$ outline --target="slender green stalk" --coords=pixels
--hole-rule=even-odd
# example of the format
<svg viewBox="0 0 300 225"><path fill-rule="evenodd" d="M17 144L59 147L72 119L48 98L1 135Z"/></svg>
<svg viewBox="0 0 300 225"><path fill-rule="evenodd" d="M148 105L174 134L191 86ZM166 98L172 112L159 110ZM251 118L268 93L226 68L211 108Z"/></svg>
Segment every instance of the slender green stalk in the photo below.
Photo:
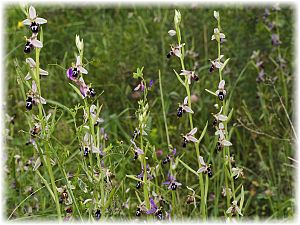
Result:
<svg viewBox="0 0 300 225"><path fill-rule="evenodd" d="M53 172L50 160L49 152L49 148L47 143L45 146L46 158L46 166L47 166L50 179L53 191L55 198L55 203L58 216L59 221L61 221L61 216L60 205L57 191L57 187L56 186Z"/></svg>
<svg viewBox="0 0 300 225"><path fill-rule="evenodd" d="M206 220L206 206L205 193L204 186L203 175L201 172L199 175L199 182L201 197L201 205L200 209L203 221L204 220ZM188 98L188 105L191 109L191 97L190 88L188 82L188 78L189 77L185 76L185 80L184 84ZM178 43L178 46L182 45L181 44L181 34L179 24L175 22L175 26ZM184 57L184 46L182 46L181 49L181 53L180 58L181 66L182 70L185 70ZM198 143L195 143L195 147L198 164L199 168L201 167L201 164L198 159L199 159L200 155L199 147ZM189 117L190 129L192 130L194 128L192 114L189 113Z"/></svg>
<svg viewBox="0 0 300 225"><path fill-rule="evenodd" d="M280 72L280 78L283 92L284 100L284 102L287 109L288 107L288 95L287 86L284 73L282 68L280 64L279 66ZM278 25L279 23L278 12L276 9L276 30L279 40L280 38L280 30ZM277 48L278 58L281 59L281 51L280 44Z"/></svg>
<svg viewBox="0 0 300 225"><path fill-rule="evenodd" d="M161 101L163 113L164 122L166 134L168 146L170 146L170 140L169 135L167 122L165 108L164 101L163 92L161 78L161 73L159 69L159 81L160 89Z"/></svg>
<svg viewBox="0 0 300 225"><path fill-rule="evenodd" d="M226 191L226 193L229 187L228 182L228 177L226 171L226 154L229 159L230 157L230 151L229 147L225 147L224 150L223 159L224 157L224 171ZM229 179L230 179L233 196L232 196L235 201L235 193L233 177L231 175L232 173L230 161L228 164L230 176ZM218 60L220 64L221 58L220 60L221 54L221 41L220 39L216 42L218 42ZM223 80L222 71L223 70L219 69L219 75L220 81ZM227 207L231 206L230 205L230 197L227 193ZM226 105L226 101L224 98L223 103L223 105L224 113L227 114L225 107ZM218 27L220 33L221 31L220 18L218 18ZM227 123L225 125L225 137L228 134Z"/></svg>
<svg viewBox="0 0 300 225"><path fill-rule="evenodd" d="M58 158L57 163L58 161L58 165L64 176L64 178L66 182L68 190L68 191L70 194L75 206L77 212L79 216L81 221L83 221L83 219L80 211L79 209L79 205L78 207L77 201L72 190L72 188L70 188L70 184L68 182L68 177L65 170L61 164L60 160Z"/></svg>
<svg viewBox="0 0 300 225"><path fill-rule="evenodd" d="M167 138L168 148L172 147L171 146L169 136L167 123L165 110L164 103L163 92L161 78L161 73L159 69L159 79L160 89L161 101L163 112L164 121L166 133ZM174 191L172 191L172 203L171 218L175 218L174 217L176 214L175 209L176 211L176 197ZM173 176L172 171L172 163L170 163L170 168L169 170L172 176ZM171 150L170 148L169 150Z"/></svg>
<svg viewBox="0 0 300 225"><path fill-rule="evenodd" d="M50 161L50 156L48 143L44 145L45 149L45 164L47 168L48 174L49 175L53 193L55 198L55 203L57 214L59 221L61 221L61 213L59 201L53 172L52 167ZM40 77L39 75L40 59L39 61L40 53L40 49L36 47L35 51L36 55L36 67L34 73L34 75L32 79L36 82L38 96L41 97ZM41 124L42 127L42 131L46 137L46 126L45 121L43 117L43 106L40 102L38 105L39 114L39 118L42 119ZM43 40L43 33L41 29L40 37L41 43ZM40 154L41 159L43 159L43 155L41 151Z"/></svg>

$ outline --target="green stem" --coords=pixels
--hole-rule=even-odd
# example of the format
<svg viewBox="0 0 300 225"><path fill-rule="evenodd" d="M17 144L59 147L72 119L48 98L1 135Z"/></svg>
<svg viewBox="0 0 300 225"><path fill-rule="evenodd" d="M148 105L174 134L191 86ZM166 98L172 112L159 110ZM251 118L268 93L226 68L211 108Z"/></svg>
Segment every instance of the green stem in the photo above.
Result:
<svg viewBox="0 0 300 225"><path fill-rule="evenodd" d="M173 220L177 218L175 218L176 212L175 210L177 209L176 203L176 200L175 191L172 190L171 192L172 194L172 204L171 217Z"/></svg>
<svg viewBox="0 0 300 225"><path fill-rule="evenodd" d="M201 197L201 205L200 209L203 221L204 220L206 220L206 206L205 193L204 186L203 175L201 172L199 175L199 181ZM186 75L185 80L185 87L188 98L188 105L191 109L191 99L190 88L188 82L188 78ZM178 46L181 45L181 35L179 25L174 24L176 25L175 26L178 42ZM182 46L181 49L181 55L180 59L182 70L185 70L184 59L184 46ZM198 159L200 157L199 144L197 143L195 143L195 147L197 158L199 169L201 166L201 165ZM189 117L190 129L192 130L194 128L192 114L189 113Z"/></svg>
<svg viewBox="0 0 300 225"><path fill-rule="evenodd" d="M159 69L159 81L160 89L161 101L163 113L164 122L165 126L166 134L168 146L170 146L170 142L168 129L166 115L164 103L163 91L162 86L161 77L161 73Z"/></svg>
<svg viewBox="0 0 300 225"><path fill-rule="evenodd" d="M282 68L280 64L279 66L280 72L280 78L282 85L284 100L286 106L288 109L288 94L287 87L285 79L285 76ZM276 11L276 30L279 40L280 38L280 31L278 25L279 21L278 16L278 11ZM278 58L281 59L281 50L280 46L281 45L277 46Z"/></svg>
<svg viewBox="0 0 300 225"><path fill-rule="evenodd" d="M52 167L50 161L50 156L48 144L45 144L45 162L48 172L50 179L51 184L53 193L55 198L55 201L56 209L59 221L61 221L61 213L59 201L56 186L53 172ZM36 66L34 76L32 79L35 80L37 87L38 96L41 97L41 92L40 81L39 70L40 64L39 60L40 50L39 48L36 48ZM38 103L39 117L43 119L43 105L40 103ZM46 136L46 129L45 120L42 120L41 127L42 125L42 131L45 136ZM41 30L40 37L41 42L43 42L43 33ZM43 160L43 156L41 153L40 156Z"/></svg>
<svg viewBox="0 0 300 225"><path fill-rule="evenodd" d="M150 209L150 203L148 190L147 173L147 169L146 156L145 156L147 151L148 146L147 144L145 149L143 149L143 143L143 129L141 125L140 135L140 139L141 149L145 150L144 151L145 154L143 155L142 156L142 162L141 162L143 166L143 187L144 199L146 204L146 208L149 209Z"/></svg>
<svg viewBox="0 0 300 225"><path fill-rule="evenodd" d="M224 150L223 156L224 162L224 168L223 170L225 174L225 179L226 193L229 187L228 181L228 177L226 171L226 154L229 160L230 158L230 151L229 147L225 147ZM229 163L228 169L229 169L231 186L233 195L233 199L235 200L235 196L234 181L232 175L231 177L232 171L231 165L230 163L230 159L228 165ZM220 37L217 41L218 45L218 60L220 63L221 49L221 42ZM221 68L219 70L219 81L223 80ZM227 207L230 207L230 197L227 193ZM227 124L225 124L225 125L225 136L226 138L228 133ZM221 32L220 19L218 19L218 28L219 32ZM223 108L225 111L226 102L225 98L222 103L223 104Z"/></svg>
<svg viewBox="0 0 300 225"><path fill-rule="evenodd" d="M59 200L57 192L57 188L56 186L53 172L50 160L48 144L45 145L46 161L46 166L48 170L49 175L55 199L55 203L58 216L59 221L61 221L61 213Z"/></svg>

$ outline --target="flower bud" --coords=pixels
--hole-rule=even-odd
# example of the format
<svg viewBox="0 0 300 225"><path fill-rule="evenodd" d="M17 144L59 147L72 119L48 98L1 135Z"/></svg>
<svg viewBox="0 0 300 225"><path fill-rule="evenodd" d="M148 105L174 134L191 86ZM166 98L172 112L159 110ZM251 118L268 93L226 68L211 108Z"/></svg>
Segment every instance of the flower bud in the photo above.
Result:
<svg viewBox="0 0 300 225"><path fill-rule="evenodd" d="M179 26L179 25L181 21L181 15L180 11L175 10L175 14L174 19L175 26Z"/></svg>
<svg viewBox="0 0 300 225"><path fill-rule="evenodd" d="M79 52L83 51L84 44L83 43L83 38L80 42L80 38L79 35L76 35L75 41L77 48Z"/></svg>
<svg viewBox="0 0 300 225"><path fill-rule="evenodd" d="M174 30L169 30L168 33L171 37L176 35L176 31Z"/></svg>
<svg viewBox="0 0 300 225"><path fill-rule="evenodd" d="M214 16L216 20L219 20L219 12L218 11L214 11Z"/></svg>

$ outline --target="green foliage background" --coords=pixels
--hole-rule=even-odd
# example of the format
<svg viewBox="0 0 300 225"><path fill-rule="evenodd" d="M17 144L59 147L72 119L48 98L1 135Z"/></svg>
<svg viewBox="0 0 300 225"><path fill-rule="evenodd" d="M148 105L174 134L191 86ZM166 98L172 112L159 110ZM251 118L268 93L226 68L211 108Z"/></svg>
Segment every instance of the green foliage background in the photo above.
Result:
<svg viewBox="0 0 300 225"><path fill-rule="evenodd" d="M90 5L86 7L58 5L35 5L39 15L49 21L43 26L44 44L41 53L41 67L49 72L49 76L41 81L43 97L60 103L70 108L79 103L80 99L69 85L64 71L75 61L75 35L79 34L85 44L85 60L89 73L86 77L88 83L92 83L98 93L104 92L98 99L103 106L101 114L105 121L104 126L114 147L113 150L116 154L114 163L119 165L114 172L118 181L124 178L125 174L136 174L136 169L132 162L132 153L123 154L137 122L134 113L138 103L132 94L137 82L131 78L137 67L144 67L144 76L155 81L153 90L150 95L152 126L150 140L159 149L167 150L167 146L160 100L158 78L158 70L161 70L164 95L171 142L180 154L185 153L182 159L193 168L198 168L193 150L181 148L181 133L185 133L188 122L187 118L176 119L177 103L182 102L185 97L173 70L180 71L180 64L176 58L166 59L170 44L175 43L175 39L167 35L167 31L173 28L174 8L179 9L182 15L182 23L181 30L186 49L198 53L198 57L186 56L186 66L191 70L197 62L196 72L201 79L192 85L192 93L200 97L194 107L194 122L199 129L203 129L207 120L211 125L215 99L203 89L216 90L218 83L217 73L208 73L210 65L208 59L215 59L217 54L216 44L210 40L214 27L213 10L220 10L223 31L226 35L227 42L222 45L224 56L230 58L224 78L229 93L241 71L247 64L254 50L260 50L265 63L266 77L271 78L278 76L278 70L270 59L276 52L271 44L271 38L261 21L265 6L240 5L182 6L178 5L145 7L132 5L122 6L112 6ZM234 112L230 125L233 130L232 139L233 147L231 151L234 155L238 165L244 168L245 178L241 180L246 191L247 207L243 215L250 218L286 218L294 215L295 200L294 179L295 172L288 157L294 158L293 136L290 125L278 97L270 85L256 82L257 72L253 67L249 66L235 90L231 104ZM12 139L7 139L5 151L9 173L5 179L6 216L9 216L13 209L28 195L24 191L27 186L39 187L38 180L32 171L16 172L15 154L19 154L24 164L33 154L32 146L25 146L28 136L29 125L25 123L25 106L16 79L16 70L14 62L18 61L18 66L25 76L27 72L23 50L25 42L23 37L30 35L27 28L17 26L25 17L17 5L7 5L5 9L6 18L5 33L5 76L7 113L11 115L16 114L15 124L7 125L11 132ZM285 74L289 101L284 103L292 119L294 110L293 91L294 38L295 20L293 6L282 6L279 16L282 54L287 62L287 68ZM55 136L66 148L60 150L62 157L67 158L79 149L75 133L69 115L65 113L57 125ZM26 211L26 207L35 201L32 197L15 212L14 216L21 219L40 217L50 218L55 211L53 205L48 203L46 189L35 194L43 211L36 211L30 216ZM200 146L200 152L209 155L213 165L218 155L211 143L214 137L214 129L210 126ZM184 187L191 182L197 183L194 178L190 178L182 167L181 180ZM134 217L134 207L124 212L127 217ZM129 197L118 195L117 207ZM135 183L127 179L125 186L134 189ZM282 96L282 86L277 79L275 85ZM74 166L71 159L64 165L71 170ZM183 205L186 189L181 191ZM215 216L213 209L209 209L211 214ZM48 103L48 109L54 106ZM192 219L198 215L191 214ZM82 156L74 154L78 159Z"/></svg>

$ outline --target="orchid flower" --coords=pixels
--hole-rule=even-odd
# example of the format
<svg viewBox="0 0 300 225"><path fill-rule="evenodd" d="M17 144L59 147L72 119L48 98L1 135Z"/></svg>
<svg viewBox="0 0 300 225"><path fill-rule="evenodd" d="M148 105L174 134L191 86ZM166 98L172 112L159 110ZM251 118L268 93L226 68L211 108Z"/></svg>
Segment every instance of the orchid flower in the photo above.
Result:
<svg viewBox="0 0 300 225"><path fill-rule="evenodd" d="M27 110L31 110L33 105L42 104L46 104L46 100L40 96L38 95L37 88L35 81L33 79L32 84L32 88L27 94L26 104L26 108Z"/></svg>
<svg viewBox="0 0 300 225"><path fill-rule="evenodd" d="M32 32L33 33L35 34L39 32L39 27L42 23L43 24L47 23L47 20L43 18L38 17L35 8L32 6L29 7L28 18L22 21L23 25L29 25Z"/></svg>
<svg viewBox="0 0 300 225"><path fill-rule="evenodd" d="M186 43L181 43L183 44L173 46L172 44L171 47L171 51L167 54L167 58L171 58L170 57L175 55L176 56L180 58L181 56L181 49L185 44Z"/></svg>
<svg viewBox="0 0 300 225"><path fill-rule="evenodd" d="M146 212L146 214L154 214L157 218L158 220L162 220L163 218L162 212L161 208L158 208L158 207L155 203L153 199L154 198L150 198L151 209Z"/></svg>
<svg viewBox="0 0 300 225"><path fill-rule="evenodd" d="M200 173L206 174L210 177L214 176L213 175L212 170L210 164L208 166L204 161L204 160L202 156L198 156L200 157L198 159L201 165L201 166L197 172Z"/></svg>
<svg viewBox="0 0 300 225"><path fill-rule="evenodd" d="M183 136L183 140L182 147L186 147L186 144L190 142L195 142L199 141L194 137L194 135L197 131L197 128L193 128L190 132Z"/></svg>
<svg viewBox="0 0 300 225"><path fill-rule="evenodd" d="M97 148L95 144L94 143L93 137L90 133L86 132L85 136L83 138L82 144L83 146L84 156L88 156L88 155L90 151L90 148L92 153L96 153L101 154L100 148Z"/></svg>
<svg viewBox="0 0 300 225"><path fill-rule="evenodd" d="M229 214L236 215L237 213L242 216L244 215L242 214L240 209L237 205L237 201L233 201L231 206L227 209L226 213Z"/></svg>
<svg viewBox="0 0 300 225"><path fill-rule="evenodd" d="M211 40L217 40L219 43L221 39L225 39L225 34L221 33L220 32L218 28L214 28L214 33L211 38Z"/></svg>
<svg viewBox="0 0 300 225"><path fill-rule="evenodd" d="M243 177L244 176L243 169L242 168L234 167L232 169L232 176L235 178L233 179L237 179L239 176Z"/></svg>
<svg viewBox="0 0 300 225"><path fill-rule="evenodd" d="M192 113L192 114L194 113L192 109L188 106L188 96L186 96L184 100L183 104L179 104L179 108L177 110L177 116L178 118L183 116L181 115L185 112Z"/></svg>
<svg viewBox="0 0 300 225"><path fill-rule="evenodd" d="M36 67L36 62L31 58L26 58L26 62L29 66L32 71L35 71ZM39 74L45 76L49 75L48 74L48 72L40 68L39 69ZM26 77L25 75L25 80L30 80L31 78L31 77L30 73L27 73Z"/></svg>
<svg viewBox="0 0 300 225"><path fill-rule="evenodd" d="M76 61L75 66L73 63L72 67L70 67L67 71L67 76L70 80L74 81L77 80L81 72L83 74L88 74L88 71L84 68L83 67L81 63L81 57L79 56L76 57Z"/></svg>
<svg viewBox="0 0 300 225"><path fill-rule="evenodd" d="M130 141L134 146L134 159L135 161L138 157L140 155L144 154L143 150L138 147L137 146L133 140L130 140Z"/></svg>
<svg viewBox="0 0 300 225"><path fill-rule="evenodd" d="M221 80L219 83L218 88L219 89L215 92L218 97L220 101L223 101L226 95L225 84L225 80Z"/></svg>
<svg viewBox="0 0 300 225"><path fill-rule="evenodd" d="M168 180L164 182L163 181L163 185L168 185L168 189L171 190L176 190L178 186L179 188L182 184L176 181L176 178L174 177L169 173L168 176Z"/></svg>
<svg viewBox="0 0 300 225"><path fill-rule="evenodd" d="M213 73L212 72L216 69L214 68L220 69L225 65L220 61L223 57L225 55L220 55L220 57L214 60L209 60L211 64L211 66L209 70L209 72Z"/></svg>
<svg viewBox="0 0 300 225"><path fill-rule="evenodd" d="M37 34L34 34L34 32L30 38L26 38L26 43L24 49L24 53L28 54L29 53L30 53L33 48L42 48L43 46L42 42L38 40L37 39Z"/></svg>
<svg viewBox="0 0 300 225"><path fill-rule="evenodd" d="M191 80L198 81L199 79L199 78L195 73L195 71L183 70L182 69L180 75L183 75L188 77L188 84L191 84Z"/></svg>
<svg viewBox="0 0 300 225"><path fill-rule="evenodd" d="M217 114L213 114L214 119L213 124L213 126L215 126L220 122L218 121L225 122L228 118L228 117L220 113L222 113L223 105L220 110Z"/></svg>
<svg viewBox="0 0 300 225"><path fill-rule="evenodd" d="M96 94L95 90L89 86L85 84L85 82L83 78L81 76L78 81L77 79L77 82L75 83L79 84L80 88L80 92L81 92L83 98L88 97L86 96L90 97L94 97Z"/></svg>

